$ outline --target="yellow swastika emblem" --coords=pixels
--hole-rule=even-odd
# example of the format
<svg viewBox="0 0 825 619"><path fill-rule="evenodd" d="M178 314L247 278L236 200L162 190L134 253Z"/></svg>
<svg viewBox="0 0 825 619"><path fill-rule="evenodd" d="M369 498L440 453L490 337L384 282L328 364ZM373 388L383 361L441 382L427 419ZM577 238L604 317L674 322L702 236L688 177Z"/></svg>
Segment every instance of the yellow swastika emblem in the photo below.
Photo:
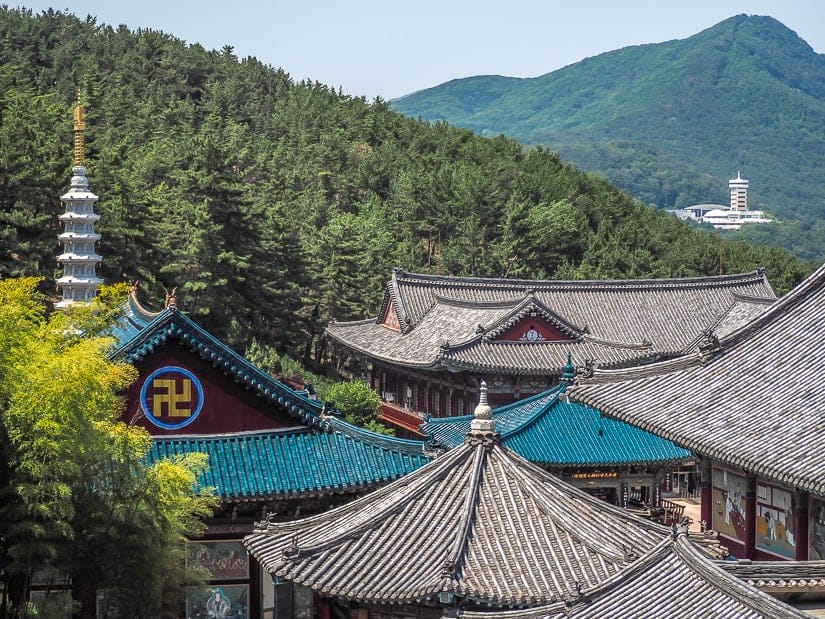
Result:
<svg viewBox="0 0 825 619"><path fill-rule="evenodd" d="M184 378L180 381L173 379L162 379L158 378L153 380L152 414L156 417L164 416L164 405L166 405L165 416L172 418L185 418L192 415L192 384L190 379ZM180 383L182 390L177 390Z"/></svg>

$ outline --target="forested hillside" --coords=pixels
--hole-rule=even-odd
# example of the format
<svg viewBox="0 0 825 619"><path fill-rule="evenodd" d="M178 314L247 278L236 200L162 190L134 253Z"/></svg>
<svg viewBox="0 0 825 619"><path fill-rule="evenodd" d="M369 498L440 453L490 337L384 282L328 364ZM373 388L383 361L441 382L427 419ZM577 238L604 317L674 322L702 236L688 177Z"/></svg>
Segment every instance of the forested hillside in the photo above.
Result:
<svg viewBox="0 0 825 619"><path fill-rule="evenodd" d="M286 73L251 58L238 59L229 47L212 52L160 32L114 28L55 12L38 15L2 8L0 20L0 275L45 274L48 293L55 294L59 196L68 189L71 160L71 111L78 87L87 113L87 167L92 190L100 196L101 274L109 282L139 279L144 300L163 299L163 288L177 287L178 305L215 333L242 348L255 338L288 353L313 355L329 318L350 319L375 314L392 267L468 275L583 278L685 276L720 272L742 272L764 265L777 292L785 291L812 268L780 251L721 239L642 205L606 182L565 165L555 154L501 137L490 139L440 123L431 125L394 113L385 102L353 98L316 83L294 83Z"/></svg>
<svg viewBox="0 0 825 619"><path fill-rule="evenodd" d="M593 57L537 78L523 79L483 76L457 80L395 100L391 106L411 116L446 121L488 135L505 134L528 144L544 144L587 171L597 171L647 204L666 209L700 203L728 203L727 182L739 172L751 181L750 202L753 208L764 208L784 223L753 234L793 250L796 254L825 261L825 185L821 182L825 141L825 55L816 53L795 33L771 17L739 15L686 39L629 47Z"/></svg>

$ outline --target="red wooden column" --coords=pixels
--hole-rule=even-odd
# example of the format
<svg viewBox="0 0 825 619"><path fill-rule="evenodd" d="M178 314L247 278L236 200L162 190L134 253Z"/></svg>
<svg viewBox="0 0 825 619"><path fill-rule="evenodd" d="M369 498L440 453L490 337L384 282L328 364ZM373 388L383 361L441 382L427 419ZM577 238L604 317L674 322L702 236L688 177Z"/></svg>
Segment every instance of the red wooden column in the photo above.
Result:
<svg viewBox="0 0 825 619"><path fill-rule="evenodd" d="M330 619L331 616L329 600L325 598L319 600L317 607L317 615L318 619Z"/></svg>
<svg viewBox="0 0 825 619"><path fill-rule="evenodd" d="M755 556L756 513L756 479L754 475L749 475L747 481L746 498L745 521L744 558L753 560Z"/></svg>
<svg viewBox="0 0 825 619"><path fill-rule="evenodd" d="M809 496L807 492L803 491L796 491L795 496L796 508L794 516L794 537L796 545L796 552L795 559L798 561L804 561L808 560L809 530Z"/></svg>
<svg viewBox="0 0 825 619"><path fill-rule="evenodd" d="M702 457L700 465L700 516L706 527L709 528L712 526L712 487L711 464L710 458Z"/></svg>

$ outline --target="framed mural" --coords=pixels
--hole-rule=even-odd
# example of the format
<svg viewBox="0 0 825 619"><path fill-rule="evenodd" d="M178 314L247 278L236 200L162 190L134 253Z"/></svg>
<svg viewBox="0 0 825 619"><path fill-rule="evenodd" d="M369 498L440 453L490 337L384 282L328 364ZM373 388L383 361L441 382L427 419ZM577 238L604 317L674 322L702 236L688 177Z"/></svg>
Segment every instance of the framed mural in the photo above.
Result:
<svg viewBox="0 0 825 619"><path fill-rule="evenodd" d="M187 567L198 567L206 569L210 575L210 580L216 581L235 580L245 580L249 578L249 555L241 540L227 540L225 541L192 541L187 543L187 558L186 563Z"/></svg>
<svg viewBox="0 0 825 619"><path fill-rule="evenodd" d="M777 554L793 559L796 555L795 532L793 528L795 523L795 509L793 493L787 490L758 482L757 487L756 514L756 547L760 550Z"/></svg>
<svg viewBox="0 0 825 619"><path fill-rule="evenodd" d="M738 475L724 469L714 468L712 472L712 528L725 536L741 541L745 539L745 506L747 483L746 477Z"/></svg>
<svg viewBox="0 0 825 619"><path fill-rule="evenodd" d="M203 588L190 588L187 594L186 611L186 619L249 619L248 603L249 585L229 585L211 586Z"/></svg>
<svg viewBox="0 0 825 619"><path fill-rule="evenodd" d="M808 560L825 560L825 500L811 497L809 515L809 539Z"/></svg>
<svg viewBox="0 0 825 619"><path fill-rule="evenodd" d="M32 590L29 595L30 602L37 610L37 615L56 619L71 619L73 615L72 595L70 591L64 590Z"/></svg>

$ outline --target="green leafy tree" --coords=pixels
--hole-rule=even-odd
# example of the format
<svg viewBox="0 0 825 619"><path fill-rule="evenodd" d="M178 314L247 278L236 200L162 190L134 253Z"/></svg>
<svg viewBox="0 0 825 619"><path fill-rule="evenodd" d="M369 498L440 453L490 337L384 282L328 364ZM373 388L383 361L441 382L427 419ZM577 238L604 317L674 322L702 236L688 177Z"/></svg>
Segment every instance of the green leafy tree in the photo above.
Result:
<svg viewBox="0 0 825 619"><path fill-rule="evenodd" d="M347 422L362 426L377 422L380 409L380 396L364 382L357 380L338 383L327 390L326 395L327 401L334 403L335 408L342 412Z"/></svg>
<svg viewBox="0 0 825 619"><path fill-rule="evenodd" d="M151 439L145 431L118 421L123 404L120 394L136 376L133 367L110 361L106 355L111 340L86 334L101 333L124 295L105 292L96 303L46 317L44 300L36 291L37 279L0 280L0 476L2 480L0 508L0 572L4 581L3 607L11 618L22 614L33 571L47 567L70 576L77 617L94 617L98 590L112 590L112 599L124 610L139 595L144 607L129 616L142 617L162 616L164 597L187 581L181 557L183 538L201 531L201 518L209 513L215 500L208 491L193 492L194 484L205 463L198 458L147 465L146 458Z"/></svg>

